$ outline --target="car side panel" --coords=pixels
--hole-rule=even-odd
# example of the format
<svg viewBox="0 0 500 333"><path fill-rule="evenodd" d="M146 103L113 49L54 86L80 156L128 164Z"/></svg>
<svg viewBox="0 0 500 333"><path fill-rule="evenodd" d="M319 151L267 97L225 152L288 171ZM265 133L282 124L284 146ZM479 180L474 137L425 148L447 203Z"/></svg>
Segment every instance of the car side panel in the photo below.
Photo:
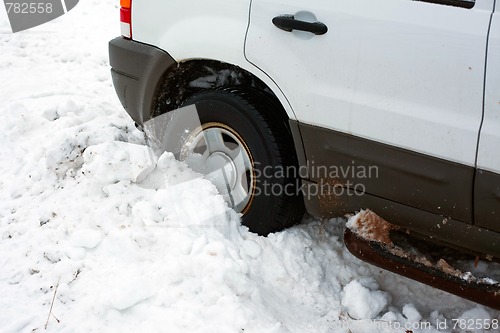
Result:
<svg viewBox="0 0 500 333"><path fill-rule="evenodd" d="M287 100L276 85L270 78L250 64L244 57L244 43L249 17L250 0L214 0L208 1L186 0L167 1L161 0L134 0L132 4L132 35L134 40L155 46L164 50L178 62L195 59L205 59L216 60L238 66L251 72L265 82L280 100L291 119L296 118L291 109Z"/></svg>
<svg viewBox="0 0 500 333"><path fill-rule="evenodd" d="M201 1L191 0L175 1L153 0L137 0L132 2L132 31L133 39L141 42L150 44L166 50L174 59L178 61L196 58L217 59L225 59L234 64L241 63L244 59L243 55L244 39L248 22L249 0L237 0L229 1L221 0Z"/></svg>
<svg viewBox="0 0 500 333"><path fill-rule="evenodd" d="M477 162L477 168L492 172L500 173L500 60L500 9L497 9L493 16L489 37L488 54L485 93L484 116L481 132ZM499 3L496 7L500 7Z"/></svg>
<svg viewBox="0 0 500 333"><path fill-rule="evenodd" d="M451 219L469 224L473 224L473 214L472 205L474 168L460 164L365 139L355 136L306 124L299 124L307 161L301 160L301 168L308 171L305 178L318 184L317 189L317 196L332 199L323 201L324 207L329 207L322 214L326 217L337 216L368 208L379 214L391 214L389 207L379 206L363 206L363 197L367 195L383 198L392 202L412 207L442 217L442 220ZM357 191L358 195L351 197L352 202L361 205L354 208L353 204L344 207L332 197L339 195L348 190ZM389 218L390 223L396 223ZM353 210L349 212L346 207Z"/></svg>
<svg viewBox="0 0 500 333"><path fill-rule="evenodd" d="M491 230L500 231L500 59L500 5L497 4L493 17L490 30L487 63L485 94L484 117L480 137L477 164L477 169L475 180L474 213L476 225Z"/></svg>
<svg viewBox="0 0 500 333"><path fill-rule="evenodd" d="M274 79L289 99L293 109L301 122L334 130L474 167L478 134L482 114L484 71L488 25L493 6L493 0L478 0L472 9L416 1L398 0L320 0L307 2L300 0L253 0L246 49L246 58ZM273 26L272 19L283 14L294 15L298 18L315 16L312 20L327 24L327 34L316 36L298 31L286 32Z"/></svg>

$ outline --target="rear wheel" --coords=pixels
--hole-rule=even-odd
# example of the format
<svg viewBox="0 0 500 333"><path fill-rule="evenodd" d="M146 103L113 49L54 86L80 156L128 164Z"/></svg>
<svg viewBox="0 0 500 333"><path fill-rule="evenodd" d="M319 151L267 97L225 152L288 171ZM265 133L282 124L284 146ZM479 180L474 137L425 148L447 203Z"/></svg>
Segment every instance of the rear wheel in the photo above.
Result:
<svg viewBox="0 0 500 333"><path fill-rule="evenodd" d="M233 89L208 91L196 94L184 102L182 106L195 104L201 126L191 131L182 143L179 157L195 170L203 174L213 182L230 207L242 214L242 223L252 231L262 235L281 230L299 222L304 212L303 198L301 194L296 154L286 120L280 116L281 106L268 96L258 93L250 93Z"/></svg>

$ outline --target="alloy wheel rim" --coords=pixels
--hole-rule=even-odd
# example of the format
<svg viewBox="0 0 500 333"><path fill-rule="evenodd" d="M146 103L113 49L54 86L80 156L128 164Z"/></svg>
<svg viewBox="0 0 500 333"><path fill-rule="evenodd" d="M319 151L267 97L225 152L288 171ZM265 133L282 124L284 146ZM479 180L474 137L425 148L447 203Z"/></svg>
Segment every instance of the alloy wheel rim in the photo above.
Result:
<svg viewBox="0 0 500 333"><path fill-rule="evenodd" d="M180 154L181 160L186 162L191 169L204 175L204 177L212 182L229 206L239 213L245 213L248 209L252 201L255 190L255 173L253 169L253 161L252 156L244 140L231 128L224 124L216 122L212 122L204 125L192 132L185 142Z"/></svg>

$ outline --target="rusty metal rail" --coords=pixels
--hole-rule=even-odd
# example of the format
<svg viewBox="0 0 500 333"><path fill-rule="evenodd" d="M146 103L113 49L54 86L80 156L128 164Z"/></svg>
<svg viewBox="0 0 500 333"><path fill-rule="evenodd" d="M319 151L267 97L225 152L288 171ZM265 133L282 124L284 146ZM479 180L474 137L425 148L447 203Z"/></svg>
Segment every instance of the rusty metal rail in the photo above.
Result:
<svg viewBox="0 0 500 333"><path fill-rule="evenodd" d="M364 261L379 267L450 293L500 311L500 289L498 285L475 282L470 282L455 276L446 273L436 268L427 266L411 261L410 259L395 255L391 253L379 243L365 240L352 232L347 228L344 234L344 241L347 248L354 256Z"/></svg>

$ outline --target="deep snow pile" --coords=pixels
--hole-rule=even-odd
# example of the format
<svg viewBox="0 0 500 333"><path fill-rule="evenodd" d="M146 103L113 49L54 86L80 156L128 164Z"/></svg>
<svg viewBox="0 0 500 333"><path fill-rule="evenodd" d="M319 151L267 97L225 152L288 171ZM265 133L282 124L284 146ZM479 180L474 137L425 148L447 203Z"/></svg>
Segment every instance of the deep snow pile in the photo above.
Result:
<svg viewBox="0 0 500 333"><path fill-rule="evenodd" d="M117 1L83 0L75 9L55 21L23 33L11 35L4 11L0 9L0 173L0 333L43 331L54 295L53 309L47 325L47 332L309 332L373 332L375 326L379 332L404 332L402 328L380 325L390 321L414 324L456 318L500 318L499 313L362 263L347 252L341 241L345 220L321 221L306 219L303 225L263 238L250 233L239 224L238 216L227 210L215 187L166 153L157 159L145 145L145 139L122 109L112 87L107 56L107 41L119 34ZM438 331L432 327L421 332Z"/></svg>

